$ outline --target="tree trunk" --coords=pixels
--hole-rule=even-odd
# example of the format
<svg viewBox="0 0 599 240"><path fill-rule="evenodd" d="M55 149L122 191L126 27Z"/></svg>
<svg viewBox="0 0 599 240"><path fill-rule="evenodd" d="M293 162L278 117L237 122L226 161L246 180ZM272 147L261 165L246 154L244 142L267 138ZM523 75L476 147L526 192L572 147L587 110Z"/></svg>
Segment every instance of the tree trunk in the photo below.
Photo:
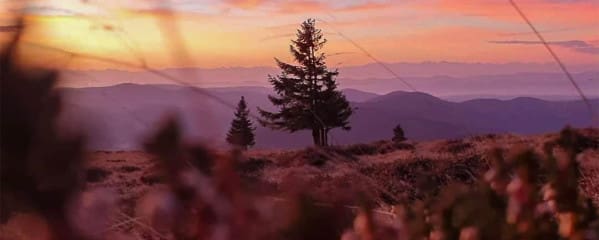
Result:
<svg viewBox="0 0 599 240"><path fill-rule="evenodd" d="M312 132L313 142L315 146L319 146L321 145L321 141L319 128L314 128L316 129L312 129Z"/></svg>
<svg viewBox="0 0 599 240"><path fill-rule="evenodd" d="M321 145L324 146L328 146L327 137L327 133L325 129L321 129L320 132L321 130Z"/></svg>
<svg viewBox="0 0 599 240"><path fill-rule="evenodd" d="M312 132L313 142L315 146L328 146L328 130L323 128L316 128L312 130Z"/></svg>

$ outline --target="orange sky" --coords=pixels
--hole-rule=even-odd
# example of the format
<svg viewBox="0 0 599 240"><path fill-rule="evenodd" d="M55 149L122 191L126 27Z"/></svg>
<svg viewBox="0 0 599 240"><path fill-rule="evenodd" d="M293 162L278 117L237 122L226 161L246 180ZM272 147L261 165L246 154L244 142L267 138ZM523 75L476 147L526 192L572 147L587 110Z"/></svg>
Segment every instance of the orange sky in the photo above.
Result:
<svg viewBox="0 0 599 240"><path fill-rule="evenodd" d="M290 1L266 0L245 0L155 1L143 1L121 4L115 0L91 1L60 0L48 1L38 0L19 6L3 1L0 25L8 25L18 9L25 9L27 29L24 38L23 52L28 60L39 64L78 69L123 68L117 65L82 58L70 59L67 55L34 47L32 43L103 58L113 59L139 65L143 62L152 67L161 68L187 66L195 66L208 68L239 66L274 66L273 56L289 61L288 44L300 22L309 17L315 18L329 40L326 50L330 55L329 64L333 66L357 65L372 62L364 53L336 33L343 33L380 60L390 62L446 61L503 63L508 62L552 62L550 56L508 2L491 0L479 1L390 1L363 0L353 1L322 1L312 0ZM570 65L595 63L599 62L599 0L519 0L519 5L554 48L563 61Z"/></svg>

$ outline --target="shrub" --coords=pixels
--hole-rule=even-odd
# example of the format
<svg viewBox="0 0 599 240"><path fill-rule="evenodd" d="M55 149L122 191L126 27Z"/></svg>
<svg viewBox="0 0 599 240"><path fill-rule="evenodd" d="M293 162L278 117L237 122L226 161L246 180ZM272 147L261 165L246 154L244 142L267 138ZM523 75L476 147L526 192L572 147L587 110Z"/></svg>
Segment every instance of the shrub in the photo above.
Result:
<svg viewBox="0 0 599 240"><path fill-rule="evenodd" d="M331 159L331 155L326 151L326 149L315 147L310 147L305 150L302 154L303 159L309 164L313 166L323 166L327 161Z"/></svg>
<svg viewBox="0 0 599 240"><path fill-rule="evenodd" d="M358 144L354 144L342 147L343 151L356 156L367 155L373 155L378 153L378 148L377 144L369 144L362 143Z"/></svg>
<svg viewBox="0 0 599 240"><path fill-rule="evenodd" d="M116 163L121 162L125 162L125 160L123 159L109 159L106 161Z"/></svg>
<svg viewBox="0 0 599 240"><path fill-rule="evenodd" d="M145 184L148 185L152 185L166 182L164 176L163 176L159 174L148 174L140 177L140 181Z"/></svg>
<svg viewBox="0 0 599 240"><path fill-rule="evenodd" d="M398 150L410 150L414 149L414 146L410 144L402 142L395 142L382 140L370 143L363 143L348 145L340 147L335 148L342 152L355 156L357 156L383 154L389 153Z"/></svg>
<svg viewBox="0 0 599 240"><path fill-rule="evenodd" d="M497 134L484 134L482 135L477 135L472 137L473 140L476 141L480 141L496 139L497 138Z"/></svg>
<svg viewBox="0 0 599 240"><path fill-rule="evenodd" d="M273 162L265 158L248 158L247 160L243 161L241 161L238 165L239 172L246 175L251 174L249 175L255 174L263 170L264 167L272 163Z"/></svg>
<svg viewBox="0 0 599 240"><path fill-rule="evenodd" d="M414 148L414 146L410 144L402 142L387 142L389 141L385 142L378 147L377 152L380 154L384 154L392 152L399 150L413 150Z"/></svg>
<svg viewBox="0 0 599 240"><path fill-rule="evenodd" d="M89 182L95 183L96 182L100 182L102 181L112 173L109 171L99 167L90 167L90 168L86 170L86 181Z"/></svg>
<svg viewBox="0 0 599 240"><path fill-rule="evenodd" d="M443 143L438 149L439 152L448 152L454 154L458 154L463 153L472 148L473 146L472 144L461 139L456 139L454 140L448 140Z"/></svg>
<svg viewBox="0 0 599 240"><path fill-rule="evenodd" d="M131 166L125 165L127 166L123 166L118 169L119 172L129 173L132 172L139 171L142 169L136 166Z"/></svg>

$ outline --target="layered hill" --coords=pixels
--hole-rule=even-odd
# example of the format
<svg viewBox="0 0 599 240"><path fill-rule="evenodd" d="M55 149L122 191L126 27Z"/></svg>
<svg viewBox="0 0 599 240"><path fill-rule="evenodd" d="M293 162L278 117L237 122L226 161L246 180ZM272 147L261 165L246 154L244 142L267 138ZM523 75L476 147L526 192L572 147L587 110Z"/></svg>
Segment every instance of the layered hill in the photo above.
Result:
<svg viewBox="0 0 599 240"><path fill-rule="evenodd" d="M532 98L521 97L508 100L486 99L478 99L461 102L450 102L425 93L397 91L382 95L346 88L345 93L355 109L355 113L350 120L352 128L350 131L333 131L330 139L335 144L350 144L391 138L393 126L402 125L409 139L424 140L462 137L475 134L492 133L509 133L532 134L556 131L566 125L577 127L588 127L592 125L592 118L585 104L581 101L548 101ZM60 90L65 96L65 105L62 116L64 126L76 126L86 129L91 140L89 147L93 149L112 150L124 150L139 149L141 140L149 134L151 129L168 115L177 116L184 125L186 137L192 140L206 141L216 146L225 146L224 137L233 116L234 107L241 96L245 96L253 115L257 117L256 107L273 110L267 98L271 91L262 87L248 87L196 89L171 85L148 85L122 84L113 86L90 88L64 88ZM290 148L303 147L311 144L311 138L307 132L290 133L271 130L257 125L256 136L256 148ZM595 109L599 106L599 100L595 99L590 102Z"/></svg>

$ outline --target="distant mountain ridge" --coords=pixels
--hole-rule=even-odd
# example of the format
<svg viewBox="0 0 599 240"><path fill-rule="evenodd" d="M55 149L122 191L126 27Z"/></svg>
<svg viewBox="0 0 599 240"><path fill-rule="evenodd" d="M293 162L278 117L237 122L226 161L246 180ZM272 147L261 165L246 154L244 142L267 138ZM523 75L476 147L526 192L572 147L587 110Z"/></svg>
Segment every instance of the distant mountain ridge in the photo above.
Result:
<svg viewBox="0 0 599 240"><path fill-rule="evenodd" d="M450 99L454 101L463 101L488 96L496 96L503 99L520 96L533 96L549 100L564 100L578 97L576 91L568 80L561 72L547 72L550 65L531 65L531 70L540 70L536 72L521 72L509 73L503 65L443 63L429 63L435 67L425 68L426 64L390 64L404 79L418 91L426 92L445 99ZM162 69L161 72L177 79L176 82L148 72L138 72L118 70L86 71L63 71L62 76L63 87L88 87L111 86L123 83L162 85L180 84L205 88L258 87L270 88L267 75L279 73L277 69L266 67L254 68L231 68L209 69L188 68L174 69ZM403 82L395 78L388 72L370 65L340 68L340 75L337 81L341 89L359 89L363 91L379 94L385 94L393 91L410 89ZM577 83L587 96L593 98L599 98L599 70L574 72L572 74ZM478 67L489 71L476 70ZM433 70L440 65L442 69ZM412 72L409 67L416 68Z"/></svg>
<svg viewBox="0 0 599 240"><path fill-rule="evenodd" d="M83 88L64 88L59 90L65 95L65 105L60 122L66 126L81 126L88 131L90 138L89 147L93 149L118 150L139 149L144 138L150 134L166 115L178 115L182 123L186 138L193 140L202 140L218 147L225 147L224 137L233 116L233 110L230 106L234 106L241 96L245 96L253 115L256 116L256 106L268 109L274 109L267 99L270 89L259 87L209 88L198 91L185 87L170 85L148 85L123 84L107 87ZM461 102L450 102L426 93L397 91L382 95L375 94L353 89L345 89L345 93L355 110L355 114L350 119L352 131L333 130L331 139L334 144L350 144L391 138L393 126L402 124L408 138L419 140L442 138L454 138L474 134L507 132L529 134L548 132L558 130L567 124L577 127L591 127L591 117L582 101L548 101L532 98L517 98L509 100L478 99ZM308 132L286 133L257 126L256 135L256 148L291 148L307 146L312 143ZM212 99L208 95L216 97L231 105L227 106ZM592 104L596 109L599 105L599 99L592 99Z"/></svg>

